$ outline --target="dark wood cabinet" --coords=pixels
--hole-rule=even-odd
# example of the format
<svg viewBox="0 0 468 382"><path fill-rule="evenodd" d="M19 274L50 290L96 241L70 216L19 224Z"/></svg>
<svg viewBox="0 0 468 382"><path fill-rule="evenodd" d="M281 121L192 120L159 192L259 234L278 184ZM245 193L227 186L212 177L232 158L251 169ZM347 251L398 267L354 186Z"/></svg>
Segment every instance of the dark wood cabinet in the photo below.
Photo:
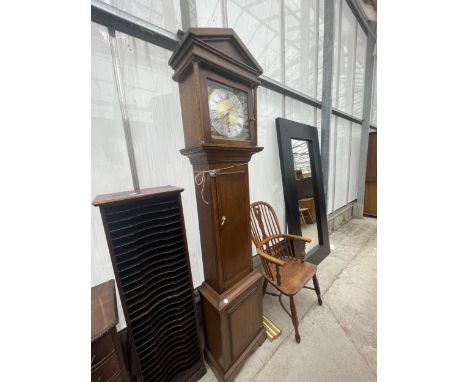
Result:
<svg viewBox="0 0 468 382"><path fill-rule="evenodd" d="M252 155L262 150L257 144L256 91L262 69L233 30L226 28L193 28L188 30L168 62L174 69L173 79L179 82L180 96L186 147L180 152L189 158L194 170L205 281L199 289L201 297L204 320L206 357L218 379L222 381L232 381L250 353L266 339L262 324L262 275L253 270L250 233L248 164Z"/></svg>
<svg viewBox="0 0 468 382"><path fill-rule="evenodd" d="M100 208L107 239L127 326L127 336L131 352L130 358L136 360L135 378L139 381L197 381L206 371L202 356L202 351L196 314L193 287L187 247L181 199L182 189L170 186L142 189L139 193L127 192L97 196L93 203ZM113 365L115 359L109 359L109 368Z"/></svg>
<svg viewBox="0 0 468 382"><path fill-rule="evenodd" d="M116 328L118 321L114 280L110 280L92 288L91 295L91 382L103 382L128 381L128 377Z"/></svg>

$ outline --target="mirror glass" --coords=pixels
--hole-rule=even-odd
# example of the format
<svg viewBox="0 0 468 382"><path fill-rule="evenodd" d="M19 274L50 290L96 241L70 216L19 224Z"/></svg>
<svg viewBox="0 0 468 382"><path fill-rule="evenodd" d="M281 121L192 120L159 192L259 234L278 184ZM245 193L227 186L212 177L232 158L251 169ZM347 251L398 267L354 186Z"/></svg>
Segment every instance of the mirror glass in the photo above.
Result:
<svg viewBox="0 0 468 382"><path fill-rule="evenodd" d="M295 139L291 139L292 148L294 163L294 168L298 201L299 214L301 225L302 236L311 239L311 242L306 244L306 253L314 247L319 244L316 213L315 198L312 180L314 175L311 167L308 145L308 141Z"/></svg>

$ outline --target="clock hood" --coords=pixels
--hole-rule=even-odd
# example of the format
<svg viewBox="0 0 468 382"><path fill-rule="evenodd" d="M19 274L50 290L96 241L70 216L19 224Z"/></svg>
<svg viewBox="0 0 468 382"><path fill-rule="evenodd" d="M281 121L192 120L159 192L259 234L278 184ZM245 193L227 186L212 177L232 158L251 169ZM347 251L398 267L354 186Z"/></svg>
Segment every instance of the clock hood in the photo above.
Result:
<svg viewBox="0 0 468 382"><path fill-rule="evenodd" d="M175 71L173 79L179 81L182 79L186 70L194 61L216 68L220 71L234 73L241 76L250 81L259 85L258 76L263 73L263 69L255 59L232 28L189 28L179 43L169 60L169 64Z"/></svg>

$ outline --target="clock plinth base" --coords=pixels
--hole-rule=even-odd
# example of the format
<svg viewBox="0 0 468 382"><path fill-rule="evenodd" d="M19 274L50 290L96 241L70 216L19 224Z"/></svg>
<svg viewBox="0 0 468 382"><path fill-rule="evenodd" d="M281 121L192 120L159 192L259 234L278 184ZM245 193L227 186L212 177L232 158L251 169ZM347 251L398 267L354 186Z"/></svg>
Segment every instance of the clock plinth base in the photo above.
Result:
<svg viewBox="0 0 468 382"><path fill-rule="evenodd" d="M201 296L204 320L205 336L205 353L206 359L219 381L233 381L250 354L265 341L266 335L263 328L262 317L262 288L263 276L259 273L254 271L220 295L205 282L199 289Z"/></svg>
<svg viewBox="0 0 468 382"><path fill-rule="evenodd" d="M248 358L258 347L262 345L266 338L265 330L261 330L249 346L245 350L234 364L225 372L214 359L210 352L205 348L205 359L211 368L216 377L218 381L227 382L234 382L237 375L240 371L243 365Z"/></svg>

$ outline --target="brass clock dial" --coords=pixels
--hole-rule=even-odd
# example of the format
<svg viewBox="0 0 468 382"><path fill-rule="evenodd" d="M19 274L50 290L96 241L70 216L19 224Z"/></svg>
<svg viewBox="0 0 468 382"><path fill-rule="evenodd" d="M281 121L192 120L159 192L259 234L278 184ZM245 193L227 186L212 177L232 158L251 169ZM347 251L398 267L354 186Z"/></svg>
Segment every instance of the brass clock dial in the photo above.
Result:
<svg viewBox="0 0 468 382"><path fill-rule="evenodd" d="M250 140L249 122L248 117L247 93L243 91L217 83L213 81L208 81L209 111L212 138L218 139L241 140Z"/></svg>

